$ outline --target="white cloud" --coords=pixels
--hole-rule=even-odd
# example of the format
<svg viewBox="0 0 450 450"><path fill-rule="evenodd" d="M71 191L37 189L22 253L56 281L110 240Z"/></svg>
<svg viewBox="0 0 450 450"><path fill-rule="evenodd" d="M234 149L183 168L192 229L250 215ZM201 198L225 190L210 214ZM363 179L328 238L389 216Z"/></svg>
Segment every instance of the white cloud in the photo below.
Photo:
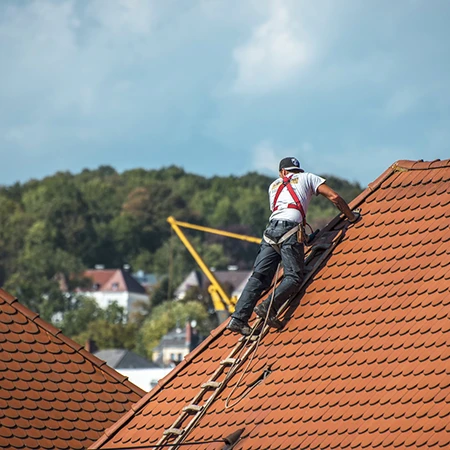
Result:
<svg viewBox="0 0 450 450"><path fill-rule="evenodd" d="M304 67L310 62L312 49L305 37L298 20L291 10L289 3L283 0L274 0L271 4L270 15L266 22L257 26L253 31L250 40L233 51L233 58L237 66L237 76L232 90L241 93L264 93L280 87L290 80Z"/></svg>
<svg viewBox="0 0 450 450"><path fill-rule="evenodd" d="M449 89L446 77L449 67L449 31L445 18L449 5L433 8L426 2L405 2L342 0L194 0L190 2L146 0L0 0L0 153L4 162L8 156L18 172L34 174L33 163L25 171L23 161L29 157L42 164L49 173L62 168L109 163L118 167L196 162L192 170L204 173L261 170L276 174L279 159L290 154L298 157L305 169L317 173L329 172L370 182L396 159L445 157L449 147ZM244 148L252 167L236 163L236 155ZM224 162L219 168L211 154L218 151ZM427 149L426 155L412 149ZM14 177L14 167L5 176Z"/></svg>
<svg viewBox="0 0 450 450"><path fill-rule="evenodd" d="M254 170L266 172L274 172L280 159L280 152L275 149L272 145L270 141L262 141L256 145L252 153L252 163Z"/></svg>
<svg viewBox="0 0 450 450"><path fill-rule="evenodd" d="M293 156L299 159L302 167L306 167L307 163L307 160L313 151L313 147L311 143L307 142L301 143L300 150L293 148L287 148L275 147L270 140L263 140L254 147L252 151L252 170L274 173L278 173L278 164L281 159L288 156Z"/></svg>
<svg viewBox="0 0 450 450"><path fill-rule="evenodd" d="M132 101L129 97L129 89L132 84L128 78L134 75L126 70L131 66L139 67L151 49L150 41L153 22L153 2L145 0L92 0L88 3L78 3L73 0L35 0L19 5L4 6L0 19L0 37L2 44L0 55L2 70L0 89L0 100L4 106L0 116L3 140L28 152L37 152L39 148L45 154L45 146L56 140L82 136L86 139L102 133L101 124L111 114L121 115L132 108ZM54 124L66 119L70 122L67 126L59 127ZM85 120L95 118L95 124L82 124Z"/></svg>

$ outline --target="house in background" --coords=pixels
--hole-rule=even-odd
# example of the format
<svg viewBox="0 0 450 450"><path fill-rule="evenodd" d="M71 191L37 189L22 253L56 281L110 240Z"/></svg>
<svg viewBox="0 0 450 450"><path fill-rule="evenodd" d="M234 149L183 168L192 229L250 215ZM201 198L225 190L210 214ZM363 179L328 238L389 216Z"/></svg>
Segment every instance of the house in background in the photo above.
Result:
<svg viewBox="0 0 450 450"><path fill-rule="evenodd" d="M133 369L156 368L158 367L158 365L135 353L129 350L125 349L105 349L94 352L94 355L100 359L106 362L107 365L117 370L124 369Z"/></svg>
<svg viewBox="0 0 450 450"><path fill-rule="evenodd" d="M195 321L187 322L184 328L178 327L163 336L158 346L153 351L153 362L163 366L169 366L173 367L183 360L183 358L191 352L204 339L198 332Z"/></svg>
<svg viewBox="0 0 450 450"><path fill-rule="evenodd" d="M156 275L151 273L144 272L143 270L137 270L139 271L133 273L132 276L147 290L151 289L156 285L158 284L158 279Z"/></svg>
<svg viewBox="0 0 450 450"><path fill-rule="evenodd" d="M231 265L229 270L217 270L212 272L214 276L225 291L229 292L230 296L234 296L239 297L242 291L242 290L251 274L251 271L245 270L235 270ZM207 277L200 270L192 270L177 288L174 293L175 298L179 300L184 299L188 291L193 288L198 288L202 292L207 293L208 286L211 284Z"/></svg>
<svg viewBox="0 0 450 450"><path fill-rule="evenodd" d="M168 374L172 369L172 367L162 367L129 350L123 349L108 349L95 352L94 355L98 358L106 362L108 366L116 370L121 374L125 376L134 384L147 392L157 385L159 380Z"/></svg>
<svg viewBox="0 0 450 450"><path fill-rule="evenodd" d="M78 288L75 292L94 298L99 306L105 309L111 304L115 302L124 309L127 316L134 311L138 311L141 307L142 303L148 303L149 299L145 289L130 273L123 269L107 269L100 268L88 270L82 275L86 278L92 280L91 286L87 288Z"/></svg>

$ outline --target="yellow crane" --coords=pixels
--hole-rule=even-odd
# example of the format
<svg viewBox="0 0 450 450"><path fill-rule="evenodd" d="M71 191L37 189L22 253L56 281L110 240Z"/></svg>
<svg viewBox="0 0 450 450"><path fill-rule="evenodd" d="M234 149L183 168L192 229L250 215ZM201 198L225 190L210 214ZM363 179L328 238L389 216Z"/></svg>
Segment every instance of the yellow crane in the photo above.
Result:
<svg viewBox="0 0 450 450"><path fill-rule="evenodd" d="M225 231L203 226L191 224L186 222L177 221L174 217L170 216L167 220L175 232L192 256L210 282L208 289L210 295L217 315L220 322L223 322L234 310L237 299L234 297L229 297L224 290L211 271L202 259L183 232L180 228L187 228L228 237L258 244L261 242L261 238L254 237Z"/></svg>

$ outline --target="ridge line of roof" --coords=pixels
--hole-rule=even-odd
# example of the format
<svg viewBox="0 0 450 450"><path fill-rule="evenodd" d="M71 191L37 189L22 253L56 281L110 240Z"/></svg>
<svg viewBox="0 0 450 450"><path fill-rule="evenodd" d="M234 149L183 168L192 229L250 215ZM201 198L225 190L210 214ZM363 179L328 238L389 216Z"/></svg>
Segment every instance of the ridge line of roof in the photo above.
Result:
<svg viewBox="0 0 450 450"><path fill-rule="evenodd" d="M90 446L88 450L93 450L97 449L111 439L122 426L126 424L129 420L145 406L151 398L155 395L195 358L197 354L202 352L205 346L220 336L227 323L226 321L210 332L209 336L198 346L187 355L184 358L177 366L164 377L158 381L157 385L147 393L136 403L131 406L130 410L125 413L118 421L106 430L104 432L101 437Z"/></svg>
<svg viewBox="0 0 450 450"><path fill-rule="evenodd" d="M130 390L139 395L145 395L145 391L140 388L129 381L128 378L121 375L116 371L108 366L105 362L96 357L82 346L63 334L61 330L55 327L41 318L38 314L34 312L18 301L18 299L0 288L0 296L3 298L15 309L37 325L37 326L53 336L61 340L62 342L70 347L94 365L120 383L128 387Z"/></svg>
<svg viewBox="0 0 450 450"><path fill-rule="evenodd" d="M383 182L387 180L393 174L401 171L416 170L424 170L437 169L445 167L450 167L450 159L443 160L437 159L432 161L416 160L418 161L410 160L399 160L394 163L372 182L368 184L367 188L356 197L349 204L351 210L355 208L373 192L379 188ZM330 224L338 221L339 214Z"/></svg>
<svg viewBox="0 0 450 450"><path fill-rule="evenodd" d="M349 206L351 210L356 209L364 200L381 186L381 184L396 172L393 167L396 163L387 169L378 177L365 188L359 195L349 202ZM338 223L343 219L343 215L339 213L321 230L321 233L330 230L334 229Z"/></svg>
<svg viewBox="0 0 450 450"><path fill-rule="evenodd" d="M408 160L399 160L392 165L393 170L399 171L403 169L408 170L425 170L438 169L446 167L450 167L450 159L442 160L436 159L432 161L416 160L418 161Z"/></svg>
<svg viewBox="0 0 450 450"><path fill-rule="evenodd" d="M372 182L368 184L367 188L362 191L356 198L349 202L349 206L351 210L356 209L364 200L381 186L381 184L394 174L401 171L418 170L424 170L437 169L445 167L450 167L450 159L443 160L437 159L432 161L416 160L418 161L410 160L398 160L389 167L379 176ZM342 214L338 214L322 229L319 235L323 232L333 229L343 218Z"/></svg>

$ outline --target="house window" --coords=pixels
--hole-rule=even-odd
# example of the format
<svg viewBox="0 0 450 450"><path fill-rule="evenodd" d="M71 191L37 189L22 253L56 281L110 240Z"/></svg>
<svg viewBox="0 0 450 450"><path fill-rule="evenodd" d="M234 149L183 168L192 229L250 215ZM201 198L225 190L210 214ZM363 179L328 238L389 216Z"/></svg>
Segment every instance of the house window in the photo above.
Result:
<svg viewBox="0 0 450 450"><path fill-rule="evenodd" d="M113 283L112 286L112 290L116 291L117 289L118 291L119 285L118 283L117 283Z"/></svg>

